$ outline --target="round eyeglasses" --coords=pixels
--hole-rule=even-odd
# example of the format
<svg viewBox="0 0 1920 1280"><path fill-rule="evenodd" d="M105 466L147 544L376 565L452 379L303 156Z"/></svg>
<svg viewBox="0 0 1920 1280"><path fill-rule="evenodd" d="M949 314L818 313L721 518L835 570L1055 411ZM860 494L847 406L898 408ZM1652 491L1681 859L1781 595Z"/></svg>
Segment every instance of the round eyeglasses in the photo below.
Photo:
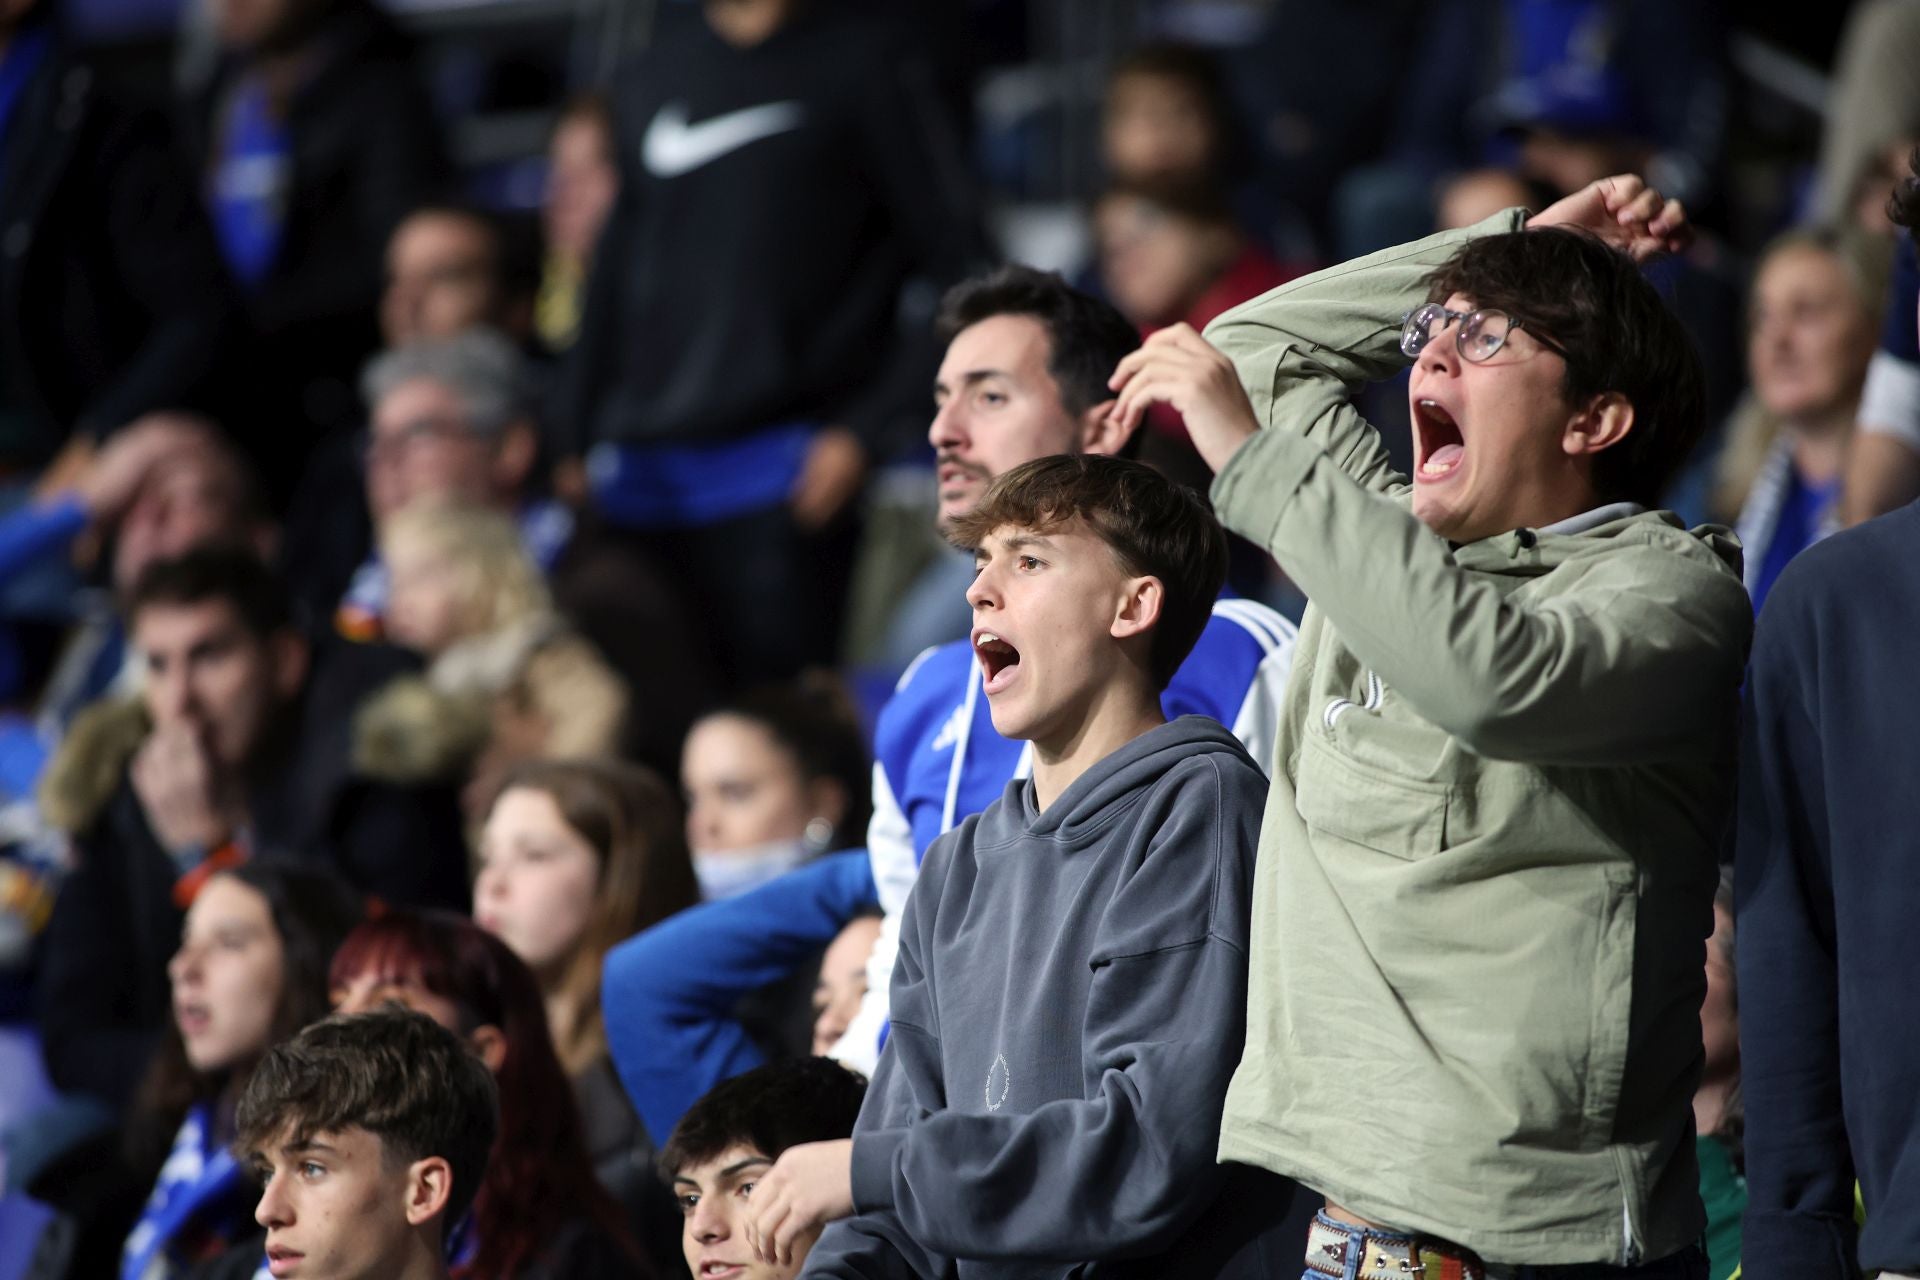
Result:
<svg viewBox="0 0 1920 1280"><path fill-rule="evenodd" d="M1485 308L1466 313L1451 310L1438 303L1430 302L1409 312L1403 322L1400 347L1409 358L1417 358L1429 343L1436 329L1456 322L1455 345L1461 358L1472 363L1485 362L1502 348L1513 330L1525 327L1522 321L1499 309ZM1538 345L1565 358L1569 358L1565 348L1530 329Z"/></svg>

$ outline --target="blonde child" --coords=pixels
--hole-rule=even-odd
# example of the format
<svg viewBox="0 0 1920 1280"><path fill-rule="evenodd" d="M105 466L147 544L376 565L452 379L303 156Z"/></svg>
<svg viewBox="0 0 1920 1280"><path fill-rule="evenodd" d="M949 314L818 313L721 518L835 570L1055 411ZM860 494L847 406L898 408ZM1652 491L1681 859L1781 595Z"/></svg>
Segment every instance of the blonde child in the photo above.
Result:
<svg viewBox="0 0 1920 1280"><path fill-rule="evenodd" d="M391 579L388 628L392 639L430 659L425 675L403 677L383 689L356 715L353 758L363 773L397 781L468 778L463 803L471 817L482 816L505 770L526 759L583 757L616 753L628 699L626 687L595 650L556 613L540 572L525 552L513 522L502 514L472 507L414 506L393 515L382 532L381 551Z"/></svg>

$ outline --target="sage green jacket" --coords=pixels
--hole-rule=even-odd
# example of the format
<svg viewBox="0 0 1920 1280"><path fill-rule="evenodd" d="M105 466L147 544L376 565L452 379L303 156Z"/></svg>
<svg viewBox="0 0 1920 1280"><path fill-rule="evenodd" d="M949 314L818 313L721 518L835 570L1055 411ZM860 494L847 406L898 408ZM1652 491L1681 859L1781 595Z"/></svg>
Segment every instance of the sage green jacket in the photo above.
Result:
<svg viewBox="0 0 1920 1280"><path fill-rule="evenodd" d="M1752 626L1735 540L1717 527L1688 532L1670 515L1621 504L1539 531L1517 531L1452 548L1410 514L1407 484L1348 399L1350 387L1397 371L1400 317L1425 299L1425 277L1472 235L1519 229L1520 210L1468 229L1389 250L1292 283L1220 316L1206 334L1235 364L1263 427L1220 471L1212 495L1224 524L1268 549L1311 600L1295 651L1258 856L1247 1046L1226 1103L1219 1157L1277 1170L1373 1222L1451 1240L1498 1264L1554 1264L1655 1259L1697 1240L1703 1226L1689 1108L1703 1054L1699 1022L1719 834L1730 798L1737 694Z"/></svg>

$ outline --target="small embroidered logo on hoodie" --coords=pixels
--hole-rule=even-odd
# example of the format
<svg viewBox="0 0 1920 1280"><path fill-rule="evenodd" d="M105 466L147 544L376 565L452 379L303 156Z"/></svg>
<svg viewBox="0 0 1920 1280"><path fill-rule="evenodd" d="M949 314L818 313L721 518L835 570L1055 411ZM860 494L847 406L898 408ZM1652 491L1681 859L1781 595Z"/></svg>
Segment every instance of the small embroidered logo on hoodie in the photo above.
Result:
<svg viewBox="0 0 1920 1280"><path fill-rule="evenodd" d="M1010 1089L1010 1073L1004 1054L999 1054L995 1059L988 1072L985 1089L985 1099L986 1107L989 1112L996 1112L1004 1105Z"/></svg>

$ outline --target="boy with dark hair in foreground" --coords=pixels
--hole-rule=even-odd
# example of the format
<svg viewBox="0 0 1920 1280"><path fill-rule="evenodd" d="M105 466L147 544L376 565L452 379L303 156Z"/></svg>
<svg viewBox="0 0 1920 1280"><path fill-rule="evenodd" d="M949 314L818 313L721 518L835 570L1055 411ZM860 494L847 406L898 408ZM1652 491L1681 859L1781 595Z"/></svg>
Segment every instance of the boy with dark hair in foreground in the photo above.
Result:
<svg viewBox="0 0 1920 1280"><path fill-rule="evenodd" d="M451 1033L420 1013L386 1010L323 1020L270 1051L249 1080L237 1107L237 1154L260 1175L263 1190L255 1218L267 1229L267 1263L275 1280L446 1280L445 1236L468 1210L482 1178L498 1124L495 1087L486 1066Z"/></svg>
<svg viewBox="0 0 1920 1280"><path fill-rule="evenodd" d="M1159 695L1206 625L1226 568L1225 535L1197 497L1137 463L1101 456L1047 457L1007 471L951 529L956 544L976 549L973 641L996 731L1034 744L1034 771L932 846L907 906L892 987L892 1033L852 1141L790 1149L756 1188L748 1224L761 1253L780 1258L822 1219L855 1215L825 1231L806 1262L808 1277L964 1277L1139 1273L1163 1278L1266 1274L1245 1246L1286 1210L1284 1183L1230 1192L1213 1155L1227 1082L1243 1038L1253 854L1266 780L1232 734L1209 718L1164 719Z"/></svg>
<svg viewBox="0 0 1920 1280"><path fill-rule="evenodd" d="M784 1151L799 1144L846 1138L853 1129L865 1091L865 1079L829 1058L815 1057L765 1065L716 1085L683 1115L659 1157L659 1169L671 1185L683 1215L683 1252L690 1272L697 1277L724 1275L730 1280L789 1280L803 1264L812 1235L797 1242L787 1265L757 1260L743 1230L743 1210L758 1182Z"/></svg>

